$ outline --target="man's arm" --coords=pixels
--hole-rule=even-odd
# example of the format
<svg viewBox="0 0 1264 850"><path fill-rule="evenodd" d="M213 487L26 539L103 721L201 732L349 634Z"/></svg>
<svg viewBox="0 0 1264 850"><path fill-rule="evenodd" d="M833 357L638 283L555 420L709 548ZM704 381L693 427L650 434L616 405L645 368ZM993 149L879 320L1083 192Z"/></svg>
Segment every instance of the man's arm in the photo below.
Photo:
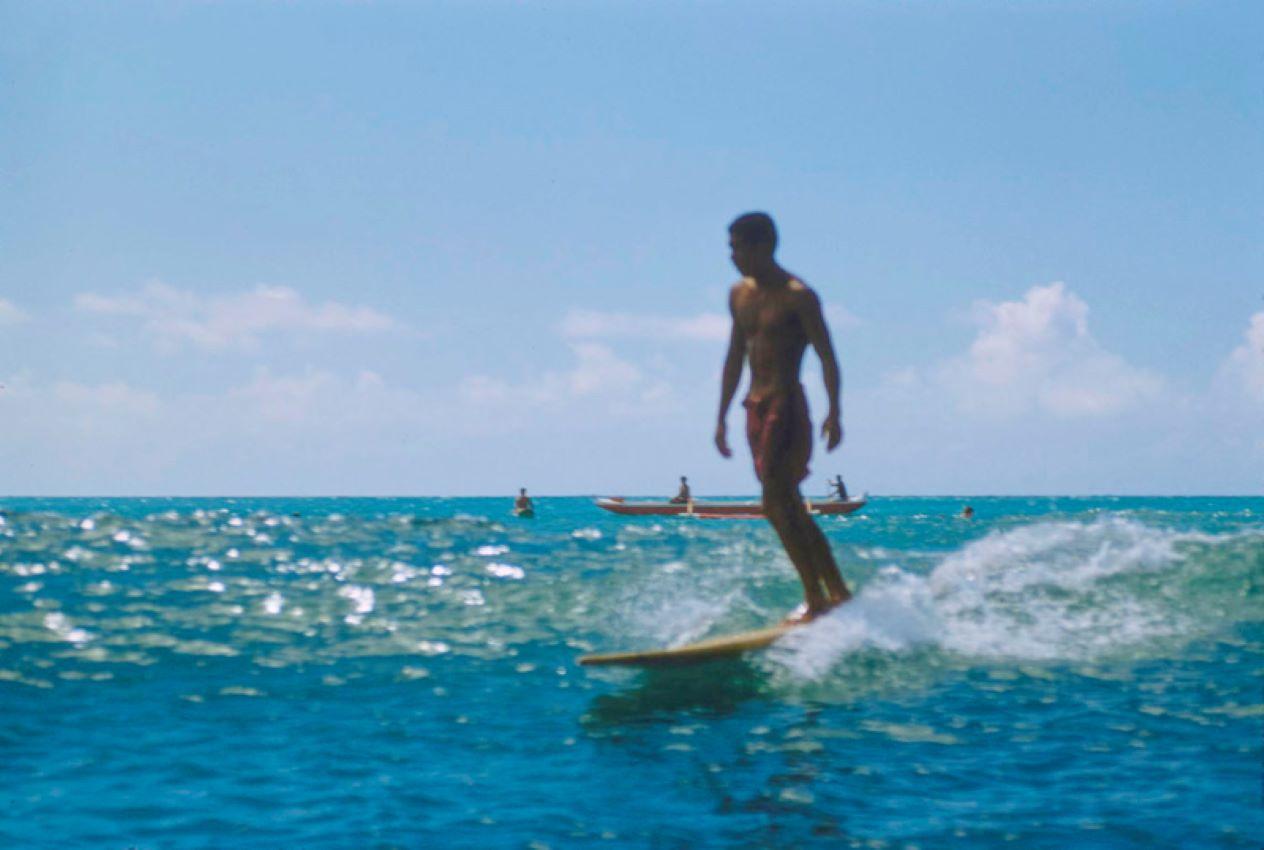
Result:
<svg viewBox="0 0 1264 850"><path fill-rule="evenodd" d="M822 425L822 435L827 439L827 450L832 450L838 446L843 437L839 396L841 382L840 371L829 332L823 317L819 299L811 289L805 289L798 303L801 322L810 343L820 359L825 387L828 395L829 411Z"/></svg>
<svg viewBox="0 0 1264 850"><path fill-rule="evenodd" d="M715 443L721 455L730 458L732 454L727 442L727 430L726 421L727 413L740 381L746 352L746 342L745 335L737 319L736 312L737 287L730 294L730 309L732 324L729 345L724 363L721 384L721 395L715 437Z"/></svg>

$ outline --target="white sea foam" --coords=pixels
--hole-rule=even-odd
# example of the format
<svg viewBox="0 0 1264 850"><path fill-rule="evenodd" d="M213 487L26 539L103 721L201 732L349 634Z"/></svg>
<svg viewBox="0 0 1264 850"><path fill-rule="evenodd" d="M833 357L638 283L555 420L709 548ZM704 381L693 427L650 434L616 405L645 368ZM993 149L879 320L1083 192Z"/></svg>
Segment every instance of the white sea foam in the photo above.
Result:
<svg viewBox="0 0 1264 850"><path fill-rule="evenodd" d="M520 580L525 577L525 571L521 568L517 566L505 563L494 562L487 565L486 570L488 573L496 577L509 579Z"/></svg>
<svg viewBox="0 0 1264 850"><path fill-rule="evenodd" d="M59 639L72 643L79 644L85 643L94 639L92 634L83 629L74 627L70 620L60 612L50 612L44 616L43 621L45 628L55 633Z"/></svg>
<svg viewBox="0 0 1264 850"><path fill-rule="evenodd" d="M629 608L629 625L633 633L650 635L656 645L681 645L700 638L708 632L724 615L728 607L726 599L709 599L682 595L668 598L659 606Z"/></svg>
<svg viewBox="0 0 1264 850"><path fill-rule="evenodd" d="M351 601L354 607L353 615L363 615L373 612L375 605L375 594L373 589L365 586L348 585L338 590L338 595Z"/></svg>
<svg viewBox="0 0 1264 850"><path fill-rule="evenodd" d="M782 640L768 657L803 678L818 679L849 653L864 649L902 651L925 645L968 657L1026 660L1087 660L1135 650L1160 639L1197 634L1201 623L1197 612L1180 602L1181 569L1185 567L1189 544L1215 545L1231 538L1153 528L1135 520L1116 516L1089 522L1038 523L989 535L948 556L927 576L913 575L893 566L883 569L851 602Z"/></svg>

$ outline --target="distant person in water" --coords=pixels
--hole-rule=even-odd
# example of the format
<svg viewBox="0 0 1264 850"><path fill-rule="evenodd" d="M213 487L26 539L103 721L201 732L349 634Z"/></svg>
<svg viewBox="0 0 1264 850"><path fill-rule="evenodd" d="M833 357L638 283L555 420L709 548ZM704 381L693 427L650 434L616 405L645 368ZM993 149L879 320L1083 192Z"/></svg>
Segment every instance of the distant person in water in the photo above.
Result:
<svg viewBox="0 0 1264 850"><path fill-rule="evenodd" d="M975 513L973 507L967 504L963 509L962 513L962 517L966 519L972 519Z"/></svg>
<svg viewBox="0 0 1264 850"><path fill-rule="evenodd" d="M519 494L515 500L514 507L515 511L519 512L530 511L534 510L532 499L527 495L526 488L520 488Z"/></svg>
<svg viewBox="0 0 1264 850"><path fill-rule="evenodd" d="M686 476L681 476L679 489L677 495L669 501L673 504L687 504L692 500L691 491Z"/></svg>
<svg viewBox="0 0 1264 850"><path fill-rule="evenodd" d="M729 226L731 259L743 278L731 287L729 302L733 325L723 371L715 444L724 458L732 455L727 438L726 415L748 361L752 378L746 400L746 430L757 476L761 482L764 513L774 527L804 586L806 607L799 619L809 620L852 597L841 576L826 538L809 515L798 487L807 475L812 444L812 426L799 374L805 349L810 343L820 360L829 406L821 430L828 450L834 450L842 440L839 369L817 293L773 259L778 235L769 215L757 212L742 215Z"/></svg>
<svg viewBox="0 0 1264 850"><path fill-rule="evenodd" d="M843 502L848 501L849 496L841 475L836 475L835 479L829 482L831 495L838 500Z"/></svg>

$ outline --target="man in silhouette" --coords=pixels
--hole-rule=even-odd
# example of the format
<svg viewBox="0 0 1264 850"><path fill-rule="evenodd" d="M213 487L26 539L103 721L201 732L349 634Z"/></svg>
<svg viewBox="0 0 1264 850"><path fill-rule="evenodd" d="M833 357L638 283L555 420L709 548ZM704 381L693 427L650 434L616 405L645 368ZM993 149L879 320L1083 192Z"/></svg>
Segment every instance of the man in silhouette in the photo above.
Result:
<svg viewBox="0 0 1264 850"><path fill-rule="evenodd" d="M731 287L729 302L733 326L722 375L721 396L714 444L725 458L731 456L727 438L726 416L742 375L744 362L749 362L751 375L749 393L743 403L747 414L746 429L757 475L761 483L764 513L775 529L804 586L806 608L792 616L808 621L851 597L824 536L807 511L798 486L807 475L813 432L799 373L805 349L810 343L820 360L830 407L821 426L827 449L832 451L842 440L839 369L817 295L803 281L780 266L774 257L778 233L770 216L757 212L741 215L729 227L731 259L743 278Z"/></svg>
<svg viewBox="0 0 1264 850"><path fill-rule="evenodd" d="M681 476L680 481L680 486L677 495L669 501L673 504L687 504L692 500L690 487L687 482L687 476Z"/></svg>

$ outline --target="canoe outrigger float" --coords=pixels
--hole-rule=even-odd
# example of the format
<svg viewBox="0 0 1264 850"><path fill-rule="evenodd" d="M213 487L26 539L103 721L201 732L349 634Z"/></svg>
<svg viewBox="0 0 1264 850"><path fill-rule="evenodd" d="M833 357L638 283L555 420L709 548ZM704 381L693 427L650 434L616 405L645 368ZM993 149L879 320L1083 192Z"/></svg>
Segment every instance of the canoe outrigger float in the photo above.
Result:
<svg viewBox="0 0 1264 850"><path fill-rule="evenodd" d="M667 501L628 501L621 497L597 498L596 505L608 511L622 515L641 516L652 515L687 516L710 519L757 519L764 517L762 504L756 501L736 502L718 502L692 501L685 503L675 503ZM845 501L829 500L814 502L810 499L805 499L805 505L810 513L816 515L845 515L855 512L864 506L867 501L864 497Z"/></svg>

